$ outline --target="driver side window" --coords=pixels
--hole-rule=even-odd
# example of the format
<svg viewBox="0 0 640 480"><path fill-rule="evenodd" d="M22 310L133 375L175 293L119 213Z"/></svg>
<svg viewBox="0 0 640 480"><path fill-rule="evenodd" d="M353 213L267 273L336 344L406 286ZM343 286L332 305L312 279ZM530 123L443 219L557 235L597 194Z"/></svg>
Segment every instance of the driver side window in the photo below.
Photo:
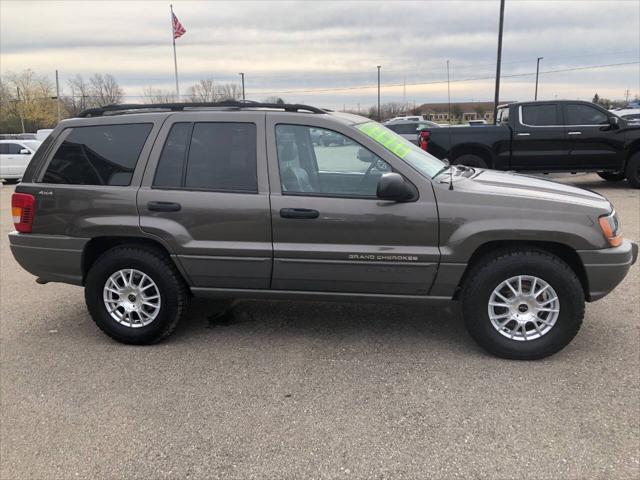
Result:
<svg viewBox="0 0 640 480"><path fill-rule="evenodd" d="M375 198L379 178L384 174L392 171L392 167L379 157L349 138L335 131L315 127L281 124L276 126L276 139L282 194L326 196L331 197L356 197Z"/></svg>

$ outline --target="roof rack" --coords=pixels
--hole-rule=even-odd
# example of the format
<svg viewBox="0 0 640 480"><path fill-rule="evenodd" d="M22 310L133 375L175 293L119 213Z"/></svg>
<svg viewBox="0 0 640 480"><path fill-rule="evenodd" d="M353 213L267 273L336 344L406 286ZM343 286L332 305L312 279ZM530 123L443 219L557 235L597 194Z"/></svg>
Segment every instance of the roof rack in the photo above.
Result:
<svg viewBox="0 0 640 480"><path fill-rule="evenodd" d="M112 114L125 113L135 110L160 110L181 111L186 109L209 108L229 108L233 109L266 108L280 109L289 112L307 111L316 114L323 114L328 111L311 106L298 104L265 103L250 101L242 101L229 100L220 102L196 102L174 103L150 104L116 104L87 109L78 114L78 118L97 117L112 113Z"/></svg>

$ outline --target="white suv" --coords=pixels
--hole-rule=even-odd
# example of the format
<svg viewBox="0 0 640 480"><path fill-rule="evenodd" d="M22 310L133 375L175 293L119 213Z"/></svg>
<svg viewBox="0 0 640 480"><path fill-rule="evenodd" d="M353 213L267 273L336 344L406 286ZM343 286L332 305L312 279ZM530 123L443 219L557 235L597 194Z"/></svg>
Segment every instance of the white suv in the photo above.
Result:
<svg viewBox="0 0 640 480"><path fill-rule="evenodd" d="M35 140L15 140L0 140L0 180L9 181L16 181L22 178L23 174L33 155L42 142Z"/></svg>

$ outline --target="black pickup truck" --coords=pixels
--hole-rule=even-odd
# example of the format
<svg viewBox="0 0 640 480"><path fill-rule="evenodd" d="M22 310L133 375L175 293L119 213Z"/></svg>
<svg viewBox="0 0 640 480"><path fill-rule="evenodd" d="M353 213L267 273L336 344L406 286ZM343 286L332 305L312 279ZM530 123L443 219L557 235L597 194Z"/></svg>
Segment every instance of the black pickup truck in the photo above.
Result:
<svg viewBox="0 0 640 480"><path fill-rule="evenodd" d="M626 178L633 187L640 188L640 126L631 124L608 111L590 102L576 101L539 101L514 103L498 107L497 124L484 127L453 127L422 130L422 144L428 152L440 159L448 159L451 163L491 169L537 172L596 172L606 181L619 181Z"/></svg>

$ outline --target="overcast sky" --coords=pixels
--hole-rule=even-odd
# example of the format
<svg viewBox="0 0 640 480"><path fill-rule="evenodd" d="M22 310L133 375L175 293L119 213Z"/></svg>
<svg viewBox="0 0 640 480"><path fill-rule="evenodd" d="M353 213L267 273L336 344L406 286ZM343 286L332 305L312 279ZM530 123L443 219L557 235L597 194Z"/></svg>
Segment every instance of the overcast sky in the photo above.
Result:
<svg viewBox="0 0 640 480"><path fill-rule="evenodd" d="M181 91L199 79L210 77L220 82L239 82L238 72L246 72L247 98L261 100L271 95L330 108L369 106L376 102L376 65L382 65L382 101L433 102L447 100L446 59L450 59L452 101L493 100L499 1L376 1L222 2L173 0L174 11L188 32L176 41ZM62 83L75 74L112 73L133 102L145 86L174 90L169 2L150 1L0 1L1 73L26 69L53 76L54 69L59 69ZM506 0L501 100L524 100L533 98L536 58L542 56L539 98L591 98L595 92L604 97L623 99L628 88L631 98L640 94L640 1L592 0L546 1ZM551 73L551 71L611 64L625 65Z"/></svg>

